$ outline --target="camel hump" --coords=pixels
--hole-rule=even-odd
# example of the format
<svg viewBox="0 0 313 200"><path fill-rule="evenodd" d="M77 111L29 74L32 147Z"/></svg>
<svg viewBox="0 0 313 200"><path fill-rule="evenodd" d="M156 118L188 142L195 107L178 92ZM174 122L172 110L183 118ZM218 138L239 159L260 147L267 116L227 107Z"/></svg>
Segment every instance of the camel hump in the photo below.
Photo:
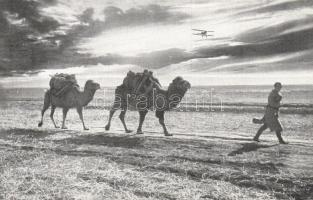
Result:
<svg viewBox="0 0 313 200"><path fill-rule="evenodd" d="M129 93L133 93L138 94L144 93L145 91L144 87L151 84L157 84L160 88L160 84L158 80L158 79L153 76L153 72L152 71L144 70L143 72L139 72L135 73L131 71L128 72L126 77L124 78L123 83L124 88L126 88Z"/></svg>
<svg viewBox="0 0 313 200"><path fill-rule="evenodd" d="M135 73L134 72L130 70L127 74L127 77L131 77L135 76Z"/></svg>
<svg viewBox="0 0 313 200"><path fill-rule="evenodd" d="M58 73L51 77L51 78L49 83L51 92L54 96L60 97L64 95L69 91L74 88L77 89L79 88L75 75L76 74L68 74L62 73Z"/></svg>
<svg viewBox="0 0 313 200"><path fill-rule="evenodd" d="M132 92L136 86L138 81L142 75L138 73L134 73L133 71L129 71L123 81L123 88L125 88L130 92Z"/></svg>

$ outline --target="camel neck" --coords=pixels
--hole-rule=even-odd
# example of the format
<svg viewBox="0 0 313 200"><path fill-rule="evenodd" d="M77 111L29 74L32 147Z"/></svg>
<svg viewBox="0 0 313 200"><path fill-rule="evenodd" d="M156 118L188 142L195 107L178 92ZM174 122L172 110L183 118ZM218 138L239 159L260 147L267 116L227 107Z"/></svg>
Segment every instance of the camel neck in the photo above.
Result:
<svg viewBox="0 0 313 200"><path fill-rule="evenodd" d="M168 88L167 92L167 96L169 97L173 95L174 95L178 96L182 98L184 96L185 92L186 91L178 90L179 89Z"/></svg>
<svg viewBox="0 0 313 200"><path fill-rule="evenodd" d="M84 106L86 105L92 100L95 93L95 90L88 90L84 89L84 90L81 94L81 105Z"/></svg>

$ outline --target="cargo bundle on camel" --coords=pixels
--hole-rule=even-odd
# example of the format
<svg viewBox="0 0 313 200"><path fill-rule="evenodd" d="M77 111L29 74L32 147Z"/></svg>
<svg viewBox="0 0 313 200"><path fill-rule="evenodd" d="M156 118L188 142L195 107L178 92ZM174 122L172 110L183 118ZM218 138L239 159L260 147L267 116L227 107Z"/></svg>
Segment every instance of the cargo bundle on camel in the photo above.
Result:
<svg viewBox="0 0 313 200"><path fill-rule="evenodd" d="M134 95L148 95L149 93L153 88L154 87L161 88L161 85L158 80L154 77L152 72L145 69L143 73L135 73L131 71L128 72L126 77L124 78L122 86L131 94Z"/></svg>
<svg viewBox="0 0 313 200"><path fill-rule="evenodd" d="M79 84L78 86L76 78L74 74L63 74L65 73L58 74L58 73L51 77L51 78L49 83L51 92L54 96L60 97L67 93L67 92L73 88L79 89Z"/></svg>
<svg viewBox="0 0 313 200"><path fill-rule="evenodd" d="M82 111L84 106L86 106L93 98L96 90L100 89L100 84L96 83L91 80L86 81L84 91L80 91L79 86L76 80L75 75L63 74L56 74L51 78L50 83L50 89L45 92L43 108L41 114L41 120L37 126L41 127L43 123L43 117L46 110L51 106L51 110L50 117L55 127L56 128L60 128L56 124L53 117L56 107L61 107L63 110L63 114L62 129L66 129L65 122L66 117L67 113L70 108L76 108L83 125L84 130L88 130L84 123Z"/></svg>
<svg viewBox="0 0 313 200"><path fill-rule="evenodd" d="M119 117L123 125L126 132L132 132L127 127L125 121L125 115L128 108L130 107L134 108L139 111L140 120L139 121L139 125L137 129L137 134L143 134L142 130L142 126L146 115L149 110L155 110L157 119L158 118L161 125L166 136L172 136L168 132L164 122L164 112L171 109L175 108L180 102L187 91L191 86L189 82L185 80L181 77L176 77L169 86L167 90L162 89L160 84L158 80L153 76L152 72L146 70L142 73L136 73L129 71L123 82L123 84L117 87L115 91L115 97L114 102L109 115L109 120L105 128L106 130L110 130L111 122L112 118L116 110L121 109Z"/></svg>

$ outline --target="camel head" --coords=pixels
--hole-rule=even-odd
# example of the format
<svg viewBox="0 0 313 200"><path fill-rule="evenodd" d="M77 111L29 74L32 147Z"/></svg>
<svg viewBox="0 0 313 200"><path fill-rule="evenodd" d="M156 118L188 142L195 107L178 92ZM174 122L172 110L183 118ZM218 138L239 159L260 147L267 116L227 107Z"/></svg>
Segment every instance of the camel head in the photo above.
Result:
<svg viewBox="0 0 313 200"><path fill-rule="evenodd" d="M89 81L86 81L84 89L86 92L86 90L95 91L99 89L100 89L100 84L97 83L92 80L87 80Z"/></svg>
<svg viewBox="0 0 313 200"><path fill-rule="evenodd" d="M183 96L187 91L187 90L191 88L191 84L187 81L182 78L182 77L179 76L175 78L170 85L169 84L168 90L170 94L175 94Z"/></svg>

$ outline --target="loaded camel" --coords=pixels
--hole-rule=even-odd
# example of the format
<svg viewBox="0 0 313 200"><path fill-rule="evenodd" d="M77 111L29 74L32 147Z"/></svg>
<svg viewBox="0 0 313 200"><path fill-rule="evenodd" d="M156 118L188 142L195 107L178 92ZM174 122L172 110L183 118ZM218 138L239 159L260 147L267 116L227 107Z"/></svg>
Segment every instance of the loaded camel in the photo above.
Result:
<svg viewBox="0 0 313 200"><path fill-rule="evenodd" d="M186 92L191 86L189 82L185 80L181 77L176 77L169 86L167 90L161 89L158 84L158 81L154 81L150 79L146 81L145 85L150 85L151 90L147 92L141 92L141 95L131 94L131 90L129 89L134 87L126 84L132 81L125 81L128 76L124 79L124 84L117 87L115 91L115 99L112 107L109 114L109 119L107 124L105 127L106 131L110 129L111 123L112 118L116 110L121 109L119 117L124 127L126 133L133 132L127 128L125 121L125 115L128 107L132 107L138 110L140 119L139 120L139 125L137 129L137 134L143 134L142 130L142 126L146 115L149 110L155 110L155 114L159 121L159 122L163 129L165 136L173 136L168 131L165 125L164 120L164 112L174 108L179 104ZM138 82L138 79L133 78L134 82ZM133 84L136 85L138 85L138 83ZM138 89L136 87L135 91Z"/></svg>
<svg viewBox="0 0 313 200"><path fill-rule="evenodd" d="M40 128L43 124L43 117L45 112L50 106L51 104L51 110L50 117L55 127L55 128L59 128L56 124L53 117L56 107L59 107L63 109L63 114L62 129L68 129L65 125L65 121L67 113L68 112L70 108L76 108L77 111L82 122L84 130L88 130L88 129L85 125L82 111L84 106L86 106L93 98L96 91L96 90L100 89L100 85L91 80L87 80L85 84L83 92L78 90L80 89L73 87L63 95L61 96L56 96L52 94L51 89L50 89L45 92L43 110L42 108L41 115L41 120L38 125Z"/></svg>

